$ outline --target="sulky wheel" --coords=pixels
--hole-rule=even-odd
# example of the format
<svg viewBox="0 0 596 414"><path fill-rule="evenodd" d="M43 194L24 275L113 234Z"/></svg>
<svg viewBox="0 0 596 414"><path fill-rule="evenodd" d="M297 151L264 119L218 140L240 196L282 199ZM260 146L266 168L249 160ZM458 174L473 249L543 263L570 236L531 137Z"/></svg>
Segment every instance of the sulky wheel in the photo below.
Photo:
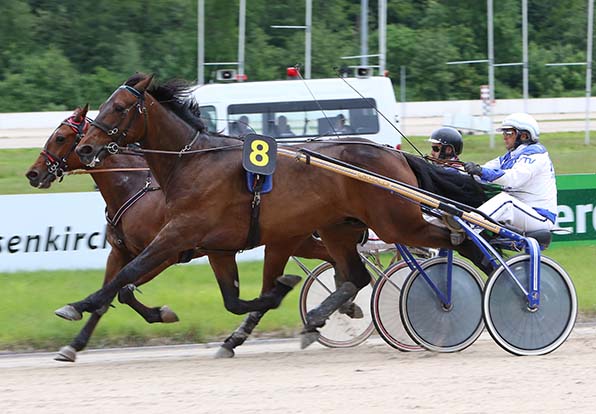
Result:
<svg viewBox="0 0 596 414"><path fill-rule="evenodd" d="M439 352L455 352L463 350L472 344L480 335L484 327L482 315L482 300L483 282L479 275L467 262L453 258L452 269L451 306L445 306L431 286L418 270L412 272L405 281L402 289L400 301L401 315L406 330L415 341L428 350ZM421 266L432 282L443 295L447 295L448 257L437 257L424 262Z"/></svg>
<svg viewBox="0 0 596 414"><path fill-rule="evenodd" d="M319 342L327 347L338 348L354 347L365 341L375 329L371 319L369 306L373 280L371 284L360 290L353 301L354 306L344 306L330 316L324 327L320 328ZM300 312L302 323L306 323L306 313L316 307L336 289L334 267L328 263L323 263L314 269L304 283L300 295ZM355 318L348 316L354 312L363 314L362 317Z"/></svg>
<svg viewBox="0 0 596 414"><path fill-rule="evenodd" d="M407 264L402 260L385 271L385 276L378 279L373 289L371 300L371 311L373 322L379 334L388 345L401 351L419 351L424 349L413 340L406 331L402 322L400 315L400 295L403 284L405 280L411 271Z"/></svg>
<svg viewBox="0 0 596 414"><path fill-rule="evenodd" d="M568 337L575 323L577 312L577 297L571 278L556 261L541 255L540 272L540 297L539 306L535 309L530 309L524 293L502 266L493 273L486 284L483 303L484 315L488 331L496 342L505 350L516 355L541 355L551 352L560 346ZM529 286L530 272L530 256L524 254L508 259L507 264L522 286L527 290Z"/></svg>

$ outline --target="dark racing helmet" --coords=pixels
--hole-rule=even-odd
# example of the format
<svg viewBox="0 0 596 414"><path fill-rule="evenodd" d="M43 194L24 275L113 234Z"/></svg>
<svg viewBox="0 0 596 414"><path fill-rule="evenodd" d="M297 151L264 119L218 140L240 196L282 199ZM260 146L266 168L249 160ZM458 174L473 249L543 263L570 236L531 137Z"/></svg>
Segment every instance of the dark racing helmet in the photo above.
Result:
<svg viewBox="0 0 596 414"><path fill-rule="evenodd" d="M456 155L460 155L463 150L463 139L461 133L457 129L450 127L443 127L433 131L428 141L435 144L440 144L444 146L451 146L453 150ZM445 154L442 150L440 154Z"/></svg>

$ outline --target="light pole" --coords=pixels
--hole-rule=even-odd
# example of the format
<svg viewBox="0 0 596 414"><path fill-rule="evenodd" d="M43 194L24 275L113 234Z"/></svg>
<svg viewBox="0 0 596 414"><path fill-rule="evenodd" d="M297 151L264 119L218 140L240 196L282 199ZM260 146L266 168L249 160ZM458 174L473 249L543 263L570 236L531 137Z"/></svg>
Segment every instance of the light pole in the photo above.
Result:
<svg viewBox="0 0 596 414"><path fill-rule="evenodd" d="M360 36L361 44L360 46L361 54L360 62L361 66L368 66L368 4L368 0L361 0L360 28Z"/></svg>
<svg viewBox="0 0 596 414"><path fill-rule="evenodd" d="M494 90L494 52L493 19L493 0L487 0L487 12L488 46L488 70L490 102L489 109L490 128L489 129L489 146L491 149L495 147L495 142L493 126L493 116Z"/></svg>
<svg viewBox="0 0 596 414"><path fill-rule="evenodd" d="M198 0L197 7L197 12L198 16L197 21L197 81L198 85L204 84L204 66L236 65L238 69L238 74L235 80L244 80L244 63L245 41L245 20L246 0L240 0L239 5L239 25L238 48L238 61L234 62L217 62L205 63L204 58L204 0Z"/></svg>
<svg viewBox="0 0 596 414"><path fill-rule="evenodd" d="M238 75L237 79L240 81L244 80L245 48L245 31L246 23L245 25L246 17L246 0L240 0L239 7L239 25L238 48Z"/></svg>
<svg viewBox="0 0 596 414"><path fill-rule="evenodd" d="M198 0L197 9L198 14L197 23L197 46L198 50L197 57L197 83L200 85L204 84L204 0Z"/></svg>
<svg viewBox="0 0 596 414"><path fill-rule="evenodd" d="M302 26L298 25L272 25L271 28L282 29L301 29L305 30L305 70L304 79L311 79L311 51L312 35L311 31L312 23L312 0L305 0L305 25Z"/></svg>
<svg viewBox="0 0 596 414"><path fill-rule="evenodd" d="M593 25L593 14L594 0L588 0L588 11L587 34L587 43L586 60L585 62L553 63L545 64L545 66L586 66L586 77L585 94L586 98L585 111L585 132L584 145L590 145L590 111L591 89L592 65L592 47Z"/></svg>

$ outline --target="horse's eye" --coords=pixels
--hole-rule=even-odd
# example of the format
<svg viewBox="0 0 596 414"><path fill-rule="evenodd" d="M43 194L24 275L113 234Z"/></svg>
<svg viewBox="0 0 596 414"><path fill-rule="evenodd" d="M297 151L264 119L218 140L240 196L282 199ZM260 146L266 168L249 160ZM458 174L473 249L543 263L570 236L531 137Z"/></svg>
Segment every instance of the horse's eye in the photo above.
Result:
<svg viewBox="0 0 596 414"><path fill-rule="evenodd" d="M115 105L114 108L115 111L120 113L124 112L125 108L124 107L119 105Z"/></svg>
<svg viewBox="0 0 596 414"><path fill-rule="evenodd" d="M56 136L56 142L59 143L63 143L65 141L65 137L61 135L57 135L59 136Z"/></svg>

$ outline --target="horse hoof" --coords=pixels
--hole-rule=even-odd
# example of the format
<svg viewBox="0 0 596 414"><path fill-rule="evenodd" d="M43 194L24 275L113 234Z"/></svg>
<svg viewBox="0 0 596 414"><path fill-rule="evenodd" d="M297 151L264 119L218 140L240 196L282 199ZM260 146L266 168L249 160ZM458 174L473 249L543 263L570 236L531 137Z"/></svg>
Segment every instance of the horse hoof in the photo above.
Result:
<svg viewBox="0 0 596 414"><path fill-rule="evenodd" d="M364 314L361 307L354 303L350 303L350 304L346 306L342 305L338 310L339 314L344 314L352 319L362 319L364 316Z"/></svg>
<svg viewBox="0 0 596 414"><path fill-rule="evenodd" d="M312 331L301 332L301 342L300 346L302 350L306 348L318 340L320 336L320 332L316 329Z"/></svg>
<svg viewBox="0 0 596 414"><path fill-rule="evenodd" d="M364 314L362 308L359 306L355 304L353 304L353 306L349 315L351 318L356 319L360 319L364 318Z"/></svg>
<svg viewBox="0 0 596 414"><path fill-rule="evenodd" d="M76 350L72 347L69 345L63 347L58 351L58 355L54 358L54 360L64 362L75 362L76 358Z"/></svg>
<svg viewBox="0 0 596 414"><path fill-rule="evenodd" d="M163 323L172 323L180 321L176 313L170 309L167 305L165 305L160 308L160 316Z"/></svg>
<svg viewBox="0 0 596 414"><path fill-rule="evenodd" d="M233 349L229 349L223 346L221 346L215 354L214 357L216 359L228 358L232 358L236 355Z"/></svg>
<svg viewBox="0 0 596 414"><path fill-rule="evenodd" d="M282 275L276 279L277 283L284 285L288 287L292 288L298 284L302 279L300 276L294 275Z"/></svg>
<svg viewBox="0 0 596 414"><path fill-rule="evenodd" d="M75 309L72 305L66 305L54 311L54 313L58 316L67 320L74 321L81 320L82 318L82 314Z"/></svg>

